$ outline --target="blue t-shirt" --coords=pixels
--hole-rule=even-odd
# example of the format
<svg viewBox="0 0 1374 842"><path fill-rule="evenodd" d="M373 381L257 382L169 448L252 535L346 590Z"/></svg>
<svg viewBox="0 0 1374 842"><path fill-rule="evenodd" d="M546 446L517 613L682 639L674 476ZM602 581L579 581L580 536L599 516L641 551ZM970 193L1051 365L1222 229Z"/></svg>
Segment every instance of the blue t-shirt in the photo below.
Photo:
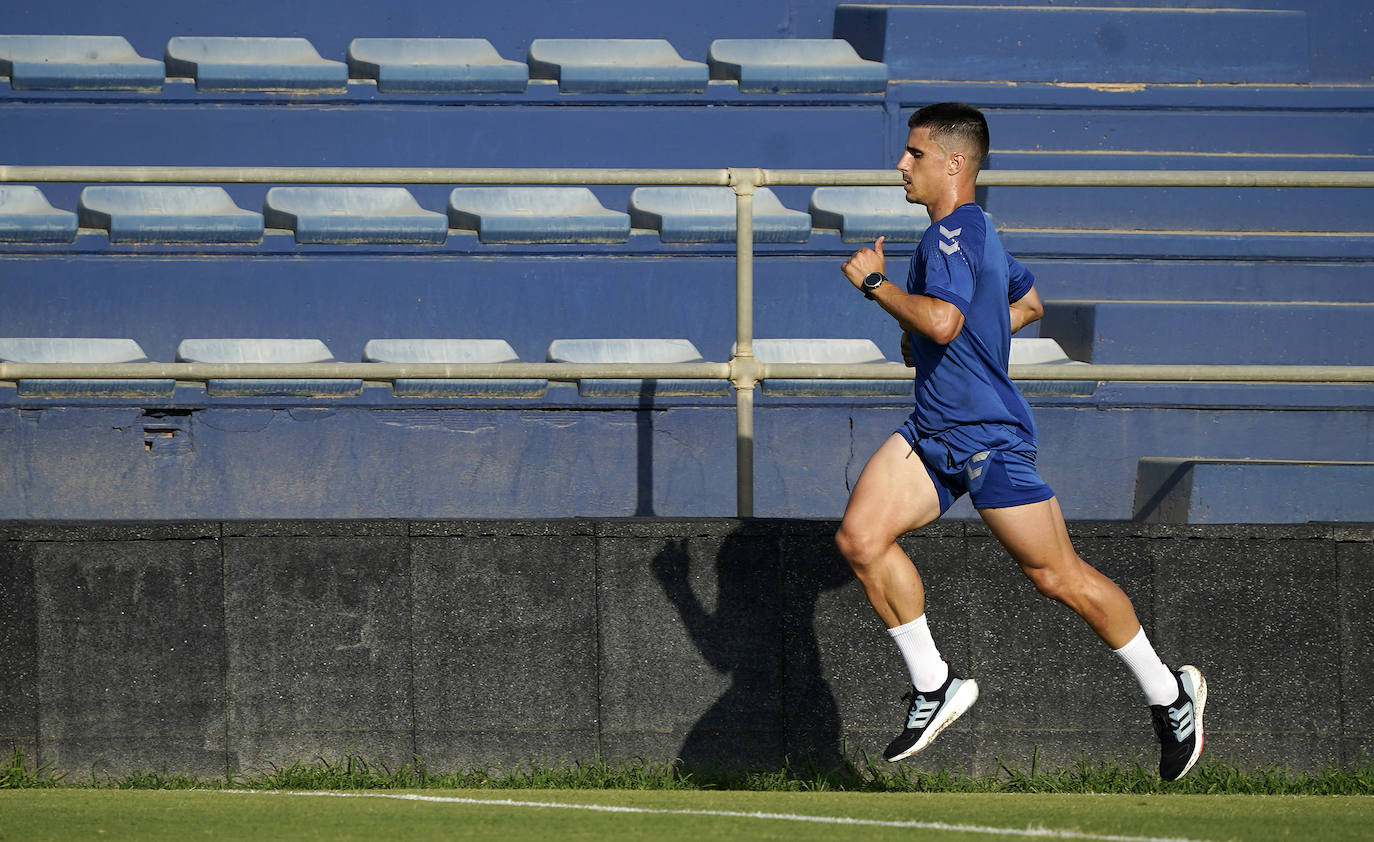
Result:
<svg viewBox="0 0 1374 842"><path fill-rule="evenodd" d="M946 346L912 332L911 347L916 366L914 423L922 437L935 436L957 427L996 425L1009 427L1029 445L1035 446L1036 432L1030 408L1007 374L1010 351L1010 305L1029 292L1035 280L1032 274L1005 251L998 236L979 205L969 203L928 227L910 264L907 285L908 293L930 295L955 305L965 317L961 332Z"/></svg>

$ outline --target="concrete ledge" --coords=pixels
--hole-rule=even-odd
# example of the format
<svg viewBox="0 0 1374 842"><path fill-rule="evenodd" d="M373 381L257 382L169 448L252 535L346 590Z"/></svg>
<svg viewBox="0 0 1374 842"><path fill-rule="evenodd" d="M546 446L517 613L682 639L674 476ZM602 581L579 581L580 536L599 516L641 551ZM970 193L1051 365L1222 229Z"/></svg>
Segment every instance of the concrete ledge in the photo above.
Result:
<svg viewBox="0 0 1374 842"><path fill-rule="evenodd" d="M1172 523L1301 522L1309 519L1305 513L1317 507L1326 521L1368 521L1374 514L1374 462L1338 462L1146 457L1140 460L1135 502L1135 520Z"/></svg>
<svg viewBox="0 0 1374 842"><path fill-rule="evenodd" d="M677 760L687 769L833 766L848 751L880 751L901 718L905 674L895 650L833 545L834 521L698 519L271 521L175 524L0 524L0 740L23 745L36 761L79 776L152 769L214 776L353 752L392 764L421 756L434 770L607 759ZM1252 767L1280 765L1303 771L1370 760L1374 742L1368 705L1374 633L1368 617L1374 525L1198 525L1075 523L1070 527L1078 552L1122 585L1167 663L1198 663L1210 681L1208 757ZM1024 767L1037 749L1042 765L1111 759L1152 764L1157 750L1133 680L1079 620L1037 594L980 524L939 522L901 539L929 588L928 616L944 656L984 687L978 706L916 762L920 768L990 771L1000 759ZM1310 704L1322 698L1304 725L1282 715L1292 704ZM1279 606L1268 597L1276 583L1287 596Z"/></svg>

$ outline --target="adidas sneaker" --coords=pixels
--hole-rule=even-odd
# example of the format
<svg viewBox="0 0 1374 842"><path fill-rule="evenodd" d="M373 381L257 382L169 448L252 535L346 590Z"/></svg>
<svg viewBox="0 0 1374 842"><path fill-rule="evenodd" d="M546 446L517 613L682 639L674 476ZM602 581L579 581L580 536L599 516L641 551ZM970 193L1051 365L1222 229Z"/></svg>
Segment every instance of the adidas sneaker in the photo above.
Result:
<svg viewBox="0 0 1374 842"><path fill-rule="evenodd" d="M1201 753L1204 741L1203 714L1207 694L1206 683L1199 669L1190 665L1181 668L1176 674L1180 694L1173 704L1150 706L1154 729L1161 745L1160 777L1168 782L1181 778L1193 767Z"/></svg>
<svg viewBox="0 0 1374 842"><path fill-rule="evenodd" d="M913 687L903 698L909 701L906 724L902 733L888 745L883 755L887 761L894 762L910 756L924 749L947 727L971 707L978 697L978 686L976 680L959 678L951 670L946 682L937 690L929 692L919 692Z"/></svg>

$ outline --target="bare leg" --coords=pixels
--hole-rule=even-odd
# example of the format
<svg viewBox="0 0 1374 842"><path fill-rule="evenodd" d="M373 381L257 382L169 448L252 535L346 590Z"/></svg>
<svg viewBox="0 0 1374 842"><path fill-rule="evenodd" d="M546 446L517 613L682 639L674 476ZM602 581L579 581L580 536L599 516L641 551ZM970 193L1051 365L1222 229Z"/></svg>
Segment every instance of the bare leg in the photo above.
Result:
<svg viewBox="0 0 1374 842"><path fill-rule="evenodd" d="M940 515L939 501L933 482L920 458L900 435L893 434L871 457L854 488L836 539L838 548L854 570L878 616L889 629L915 620L925 612L924 591L920 576L911 560L896 542L901 535L933 521Z"/></svg>
<svg viewBox="0 0 1374 842"><path fill-rule="evenodd" d="M984 522L1041 593L1066 605L1084 619L1095 632L1113 649L1119 649L1131 641L1141 627L1129 598L1114 582L1080 558L1072 546L1057 499L1052 498L1044 502L1015 507L978 510Z"/></svg>

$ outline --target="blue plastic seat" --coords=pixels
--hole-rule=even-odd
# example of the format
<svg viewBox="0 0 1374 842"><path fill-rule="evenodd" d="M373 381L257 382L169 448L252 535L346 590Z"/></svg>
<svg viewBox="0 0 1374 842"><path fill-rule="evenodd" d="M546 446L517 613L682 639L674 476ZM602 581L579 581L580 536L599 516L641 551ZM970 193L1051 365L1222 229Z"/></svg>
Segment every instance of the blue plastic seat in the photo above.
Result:
<svg viewBox="0 0 1374 842"><path fill-rule="evenodd" d="M850 364L890 363L872 340L832 338L788 338L784 339L755 339L753 345L755 359L762 363ZM833 380L765 379L762 383L763 394L782 396L884 396L910 398L913 392L912 380Z"/></svg>
<svg viewBox="0 0 1374 842"><path fill-rule="evenodd" d="M82 226L107 230L111 243L255 243L261 241L264 226L262 214L239 208L223 188L210 186L139 185L135 186L93 186L84 188L79 198L78 215Z"/></svg>
<svg viewBox="0 0 1374 842"><path fill-rule="evenodd" d="M335 358L324 343L317 339L287 339L232 338L228 339L186 339L178 344L177 361L209 363L307 363L334 362ZM210 379L206 391L215 396L279 397L285 396L324 397L356 396L362 392L362 379L306 379Z"/></svg>
<svg viewBox="0 0 1374 842"><path fill-rule="evenodd" d="M364 362L409 363L495 363L520 362L509 342L492 339L373 339L366 344L363 354ZM549 381L542 379L401 379L394 382L394 394L403 397L538 397L546 392Z"/></svg>
<svg viewBox="0 0 1374 842"><path fill-rule="evenodd" d="M154 90L162 88L166 73L163 62L140 56L125 38L118 36L22 35L0 35L0 75L8 76L13 90Z"/></svg>
<svg viewBox="0 0 1374 842"><path fill-rule="evenodd" d="M736 238L736 199L733 189L726 187L703 186L699 187L640 187L632 192L629 204L631 222L635 227L658 230L663 242L686 243L734 242ZM753 198L753 229L755 242L805 242L810 238L813 222L807 213L786 208L769 188L757 188Z"/></svg>
<svg viewBox="0 0 1374 842"><path fill-rule="evenodd" d="M680 363L703 362L703 358L693 343L685 339L563 339L552 341L547 353L549 362L586 363ZM668 379L652 380L624 379L593 379L579 382L579 393L586 397L710 396L728 396L730 388L727 380Z"/></svg>
<svg viewBox="0 0 1374 842"><path fill-rule="evenodd" d="M90 363L113 364L149 362L147 356L135 340L124 338L0 338L0 361L31 363ZM19 395L29 397L171 397L176 387L173 379L101 379L97 380L61 379L25 379L18 382Z"/></svg>
<svg viewBox="0 0 1374 842"><path fill-rule="evenodd" d="M266 226L293 230L297 243L333 243L443 244L449 231L446 214L422 209L408 190L398 187L273 187L267 193L264 204L264 218Z"/></svg>
<svg viewBox="0 0 1374 842"><path fill-rule="evenodd" d="M528 85L529 69L525 63L503 59L485 38L359 38L352 41L348 47L347 63L352 77L376 79L378 91L384 93L464 93L523 92Z"/></svg>
<svg viewBox="0 0 1374 842"><path fill-rule="evenodd" d="M1051 337L1011 337L1009 363L1015 365L1083 366L1087 363L1070 359L1058 342ZM1076 380L1016 380L1016 385L1024 395L1091 395L1095 393L1098 385L1096 381Z"/></svg>
<svg viewBox="0 0 1374 842"><path fill-rule="evenodd" d="M173 37L166 47L165 60L168 76L194 77L198 90L219 91L309 90L340 91L347 89L348 69L346 63L323 59L307 39L295 37Z"/></svg>
<svg viewBox="0 0 1374 842"><path fill-rule="evenodd" d="M711 79L736 80L742 93L883 93L887 87L887 68L883 62L862 60L847 41L836 39L723 39L712 42L708 55Z"/></svg>
<svg viewBox="0 0 1374 842"><path fill-rule="evenodd" d="M20 185L0 185L0 242L27 243L70 243L75 239L78 229L77 215L69 211L58 210L51 205L44 194L36 186Z"/></svg>
<svg viewBox="0 0 1374 842"><path fill-rule="evenodd" d="M561 93L703 93L709 82L709 67L704 63L683 60L668 41L661 39L536 39L530 44L527 60L531 79L557 79Z"/></svg>
<svg viewBox="0 0 1374 842"><path fill-rule="evenodd" d="M812 191L809 206L812 223L818 228L839 230L844 242L871 242L881 235L893 242L918 242L929 224L929 217L924 207L906 201L903 190L897 186L887 187L818 187Z"/></svg>
<svg viewBox="0 0 1374 842"><path fill-rule="evenodd" d="M451 228L476 231L482 243L622 243L628 241L630 230L630 216L605 208L588 187L521 187L458 187L449 194L448 211Z"/></svg>

